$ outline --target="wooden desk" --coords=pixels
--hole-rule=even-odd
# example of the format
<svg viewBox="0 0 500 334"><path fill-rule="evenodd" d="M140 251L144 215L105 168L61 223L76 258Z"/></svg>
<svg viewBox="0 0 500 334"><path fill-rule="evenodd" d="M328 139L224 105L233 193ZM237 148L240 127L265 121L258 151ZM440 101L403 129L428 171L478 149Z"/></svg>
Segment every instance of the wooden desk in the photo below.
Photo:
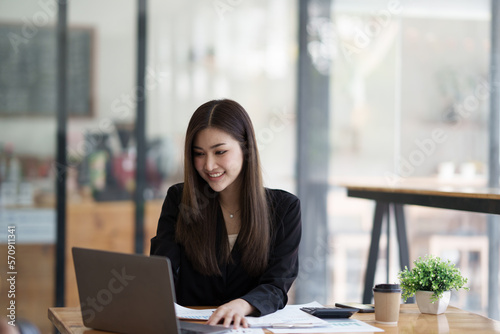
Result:
<svg viewBox="0 0 500 334"><path fill-rule="evenodd" d="M469 187L438 186L433 189L427 188L423 185L412 184L411 186L370 186L346 185L347 196L375 200L376 202L369 257L367 267L363 297L363 303L371 303L376 264L378 253L382 222L385 216L388 220L391 206L394 210L399 247L400 261L401 268L410 267L409 254L403 205L407 204L466 211L494 214L500 214L500 189ZM490 285L498 286L498 274L489 274ZM489 253L490 261L498 264L499 256L498 251ZM498 296L493 296L494 300L488 302L498 304ZM391 226L388 221L387 227Z"/></svg>
<svg viewBox="0 0 500 334"><path fill-rule="evenodd" d="M361 320L369 324L382 329L388 334L404 333L407 334L417 333L421 334L434 333L454 333L458 334L481 333L485 334L490 333L500 333L500 322L450 306L444 314L438 316L434 315L421 314L415 304L402 304L401 308L399 321L397 326L380 325L375 322L373 313L355 314L352 318ZM59 331L63 334L102 334L107 332L99 331L90 329L83 326L80 310L77 306L69 308L49 308L48 313L49 318ZM272 332L265 331L267 334Z"/></svg>

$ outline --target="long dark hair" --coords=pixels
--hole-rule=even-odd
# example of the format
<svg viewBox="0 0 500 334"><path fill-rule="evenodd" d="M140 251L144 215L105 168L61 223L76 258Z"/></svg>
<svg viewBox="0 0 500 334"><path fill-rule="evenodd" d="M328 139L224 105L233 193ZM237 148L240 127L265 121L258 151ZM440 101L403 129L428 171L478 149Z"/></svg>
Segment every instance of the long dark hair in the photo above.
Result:
<svg viewBox="0 0 500 334"><path fill-rule="evenodd" d="M183 245L189 258L197 270L206 275L221 275L218 263L228 263L231 259L231 253L224 223L220 236L217 235L218 194L212 190L195 169L193 155L193 143L196 136L201 130L212 127L230 134L239 143L243 153L243 163L240 177L242 181L241 186L240 204L241 226L237 244L242 255L242 263L247 272L254 277L261 274L267 266L270 246L271 225L265 191L262 179L260 162L255 134L250 117L242 106L236 102L228 99L210 101L200 106L191 117L186 133L184 159L184 187L176 231L176 240ZM221 246L217 255L216 239L221 238Z"/></svg>

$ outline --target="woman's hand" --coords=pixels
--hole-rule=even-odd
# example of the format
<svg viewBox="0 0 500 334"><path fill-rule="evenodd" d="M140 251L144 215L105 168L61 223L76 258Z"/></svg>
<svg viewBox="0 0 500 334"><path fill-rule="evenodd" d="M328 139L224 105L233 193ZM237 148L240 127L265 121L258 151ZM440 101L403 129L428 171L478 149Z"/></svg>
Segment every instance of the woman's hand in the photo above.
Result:
<svg viewBox="0 0 500 334"><path fill-rule="evenodd" d="M233 324L233 328L238 329L240 325L245 328L249 327L245 316L253 312L255 308L243 299L236 299L229 302L218 307L207 321L207 324L211 325L215 325L221 323L225 327L229 328L232 322Z"/></svg>

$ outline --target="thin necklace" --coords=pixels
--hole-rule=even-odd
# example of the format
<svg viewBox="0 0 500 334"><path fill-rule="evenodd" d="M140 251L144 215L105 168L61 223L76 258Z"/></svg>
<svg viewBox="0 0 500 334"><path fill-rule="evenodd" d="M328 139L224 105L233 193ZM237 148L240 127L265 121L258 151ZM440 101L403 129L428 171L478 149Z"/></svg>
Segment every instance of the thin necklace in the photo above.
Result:
<svg viewBox="0 0 500 334"><path fill-rule="evenodd" d="M222 205L221 202L219 202L220 206L224 209L229 213L229 216L231 219L235 217L233 216L241 210L239 209L233 213L229 212L229 210Z"/></svg>

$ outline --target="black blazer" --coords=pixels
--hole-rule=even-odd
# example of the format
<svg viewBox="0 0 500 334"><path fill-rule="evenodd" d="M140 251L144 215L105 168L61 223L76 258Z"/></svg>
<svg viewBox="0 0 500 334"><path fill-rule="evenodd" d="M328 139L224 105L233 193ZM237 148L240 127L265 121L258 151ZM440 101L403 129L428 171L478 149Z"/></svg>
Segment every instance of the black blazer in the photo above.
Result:
<svg viewBox="0 0 500 334"><path fill-rule="evenodd" d="M299 198L283 190L265 189L274 227L268 267L260 277L251 277L245 271L241 263L241 254L238 250L238 239L231 253L233 259L232 263L221 266L222 276L207 276L200 273L194 268L187 257L183 246L175 242L175 227L182 195L183 183L170 187L163 205L157 228L157 235L151 239L151 255L167 256L170 260L173 268L177 303L184 306L218 306L237 298L242 298L247 301L257 309L257 315L266 315L284 307L287 302L287 293L298 273L298 249L301 237L301 214ZM219 207L218 224L225 224Z"/></svg>

